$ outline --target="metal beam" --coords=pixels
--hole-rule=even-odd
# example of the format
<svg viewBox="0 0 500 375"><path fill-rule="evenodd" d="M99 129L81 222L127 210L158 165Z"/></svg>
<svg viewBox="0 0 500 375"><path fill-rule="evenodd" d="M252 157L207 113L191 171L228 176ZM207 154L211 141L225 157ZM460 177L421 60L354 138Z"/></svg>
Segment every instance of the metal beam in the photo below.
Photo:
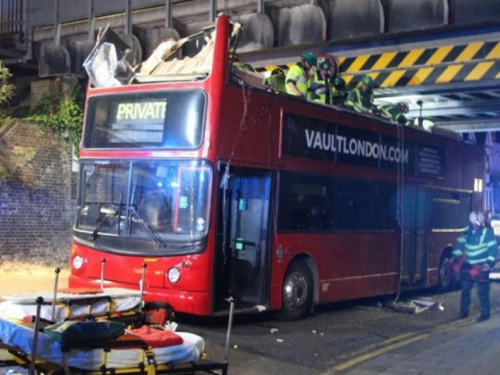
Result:
<svg viewBox="0 0 500 375"><path fill-rule="evenodd" d="M95 22L94 11L94 0L89 0L89 22L88 39L89 41L93 41L94 39Z"/></svg>
<svg viewBox="0 0 500 375"><path fill-rule="evenodd" d="M125 11L125 18L126 16L125 23L125 31L127 35L132 35L132 21L131 0L125 0L126 4Z"/></svg>
<svg viewBox="0 0 500 375"><path fill-rule="evenodd" d="M54 17L55 15L54 24L54 30L55 34L54 35L54 42L56 46L60 46L61 34L61 25L59 21L60 17L59 4L59 0L54 0L55 10L55 12Z"/></svg>
<svg viewBox="0 0 500 375"><path fill-rule="evenodd" d="M265 0L257 0L257 13L264 14L265 12Z"/></svg>
<svg viewBox="0 0 500 375"><path fill-rule="evenodd" d="M165 27L168 29L173 27L172 5L172 0L165 0Z"/></svg>
<svg viewBox="0 0 500 375"><path fill-rule="evenodd" d="M435 102L435 103L424 101L422 109L423 116L427 118L432 117L467 116L471 116L479 114L496 113L500 113L500 98L493 98L486 100L476 100ZM409 114L409 116L418 116L420 111L419 109L412 109Z"/></svg>
<svg viewBox="0 0 500 375"><path fill-rule="evenodd" d="M471 132L481 132L496 131L500 131L500 119L496 119L486 120L481 120L469 119L465 121L449 121L437 123L436 122L435 126L456 132L460 133Z"/></svg>
<svg viewBox="0 0 500 375"><path fill-rule="evenodd" d="M215 0L210 0L209 3L209 20L212 22L214 22L217 14L217 1Z"/></svg>
<svg viewBox="0 0 500 375"><path fill-rule="evenodd" d="M23 51L16 51L16 50L0 48L0 60L11 59L11 58L14 59L21 58L25 55L21 52Z"/></svg>

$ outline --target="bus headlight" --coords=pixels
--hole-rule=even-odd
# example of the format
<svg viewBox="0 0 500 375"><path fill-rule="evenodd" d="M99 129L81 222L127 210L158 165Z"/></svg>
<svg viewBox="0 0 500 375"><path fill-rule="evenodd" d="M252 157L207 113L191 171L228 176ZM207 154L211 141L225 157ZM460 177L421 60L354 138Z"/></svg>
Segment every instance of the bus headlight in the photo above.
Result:
<svg viewBox="0 0 500 375"><path fill-rule="evenodd" d="M179 269L175 267L173 267L169 269L167 274L168 280L172 283L177 283L180 279L181 274L180 273Z"/></svg>
<svg viewBox="0 0 500 375"><path fill-rule="evenodd" d="M74 269L79 270L83 266L84 260L81 256L78 255L74 257L73 260L72 264Z"/></svg>

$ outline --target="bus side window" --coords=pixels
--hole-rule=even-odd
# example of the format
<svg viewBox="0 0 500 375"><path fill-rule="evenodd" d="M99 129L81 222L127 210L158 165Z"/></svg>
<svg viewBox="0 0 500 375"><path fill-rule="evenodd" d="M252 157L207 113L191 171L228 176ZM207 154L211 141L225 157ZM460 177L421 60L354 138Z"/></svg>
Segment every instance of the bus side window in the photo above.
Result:
<svg viewBox="0 0 500 375"><path fill-rule="evenodd" d="M294 229L305 229L309 227L310 207L307 197L303 195L299 195L294 198L292 213L292 223L291 227Z"/></svg>
<svg viewBox="0 0 500 375"><path fill-rule="evenodd" d="M329 223L327 215L324 209L319 205L315 205L310 209L308 220L309 218L309 227L312 229L325 229L329 228Z"/></svg>

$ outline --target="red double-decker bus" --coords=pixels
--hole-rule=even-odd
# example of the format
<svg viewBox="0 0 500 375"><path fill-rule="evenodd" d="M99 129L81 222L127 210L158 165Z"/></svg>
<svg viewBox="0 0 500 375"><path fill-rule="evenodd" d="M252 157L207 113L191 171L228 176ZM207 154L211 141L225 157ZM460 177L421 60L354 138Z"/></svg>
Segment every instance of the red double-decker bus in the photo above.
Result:
<svg viewBox="0 0 500 375"><path fill-rule="evenodd" d="M439 286L446 290L453 282L448 265L457 233L465 226L469 211L482 205L481 185L485 171L483 149L446 136L410 127L396 126L376 117L357 114L348 110L311 103L288 95L265 91L257 75L241 73L235 80L228 57L235 28L223 14L217 18L216 28L181 41L179 51L171 58L147 64L143 74L102 80L88 89L81 155L77 214L71 251L70 287L118 287L144 290L146 299L163 300L171 304L176 311L205 316L227 313L227 297L234 298L236 310L277 311L282 319L303 319L316 304L394 293L407 289Z"/></svg>

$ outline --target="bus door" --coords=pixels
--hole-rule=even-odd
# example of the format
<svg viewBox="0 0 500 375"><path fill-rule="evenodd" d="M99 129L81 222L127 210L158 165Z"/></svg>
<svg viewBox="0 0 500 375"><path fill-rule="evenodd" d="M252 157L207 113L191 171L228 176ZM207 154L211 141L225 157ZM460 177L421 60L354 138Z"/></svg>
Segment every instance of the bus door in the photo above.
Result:
<svg viewBox="0 0 500 375"><path fill-rule="evenodd" d="M229 182L225 193L221 191L222 202L219 203L219 212L227 218L220 217L219 221L225 229L227 239L219 242L225 243L226 249L225 254L219 255L219 260L215 262L223 272L216 275L216 301L216 306L222 306L221 299L230 296L234 296L236 308L252 308L256 306L265 304L267 295L266 288L268 280L269 245L268 241L271 182L270 173L258 170L231 167ZM225 267L220 260L224 259Z"/></svg>
<svg viewBox="0 0 500 375"><path fill-rule="evenodd" d="M429 194L426 190L418 189L414 187L404 187L403 197L402 228L403 232L402 247L402 278L403 284L411 285L425 282L427 269L428 251L426 230L429 222L428 214L429 210Z"/></svg>

